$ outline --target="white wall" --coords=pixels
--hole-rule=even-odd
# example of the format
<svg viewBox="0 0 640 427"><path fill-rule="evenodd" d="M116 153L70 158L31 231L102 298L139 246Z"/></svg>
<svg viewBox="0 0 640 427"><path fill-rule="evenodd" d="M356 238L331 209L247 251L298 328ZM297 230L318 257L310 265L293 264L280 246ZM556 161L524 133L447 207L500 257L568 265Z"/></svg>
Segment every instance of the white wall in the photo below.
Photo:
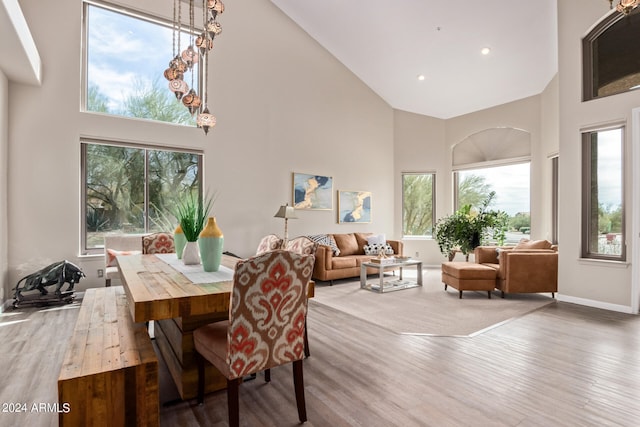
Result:
<svg viewBox="0 0 640 427"><path fill-rule="evenodd" d="M596 23L609 12L608 2L586 2L578 0L563 0L558 2L559 32L559 77L560 157L560 217L559 240L561 249L559 257L559 277L561 297L570 301L625 311L631 307L631 266L625 263L580 261L581 149L581 128L621 120L627 123L625 147L627 158L631 159L631 109L640 106L640 90L581 103L582 65L581 40ZM626 210L627 242L631 242L631 218L639 212L631 212L631 201L632 187L639 185L631 181L630 160L627 166ZM634 247L628 243L627 250L628 261L632 259Z"/></svg>
<svg viewBox="0 0 640 427"><path fill-rule="evenodd" d="M225 249L244 257L253 254L261 236L268 233L283 233L284 223L273 216L280 205L292 201L292 171L333 176L335 190L370 190L373 194L373 220L372 224L338 225L335 198L333 211L300 211L298 220L289 221L289 236L311 233L365 231L383 232L393 238L393 110L270 2L251 0L229 3L220 20L224 28L212 55L211 85L212 109L219 122L206 137L202 130L80 112L81 2L74 0L51 2L24 0L22 6L43 62L44 76L41 88L10 83L11 112L9 127L9 180L12 190L9 195L9 256L10 282L48 262L66 259L79 264L87 274L78 289L104 284L95 274L103 265L102 258L79 258L80 208L80 136L89 136L205 150L205 186L220 193L213 211L225 235ZM164 2L135 2L136 7L163 8L162 14L171 15ZM64 21L52 31L51 25Z"/></svg>
<svg viewBox="0 0 640 427"><path fill-rule="evenodd" d="M8 80L4 73L0 69L0 283L4 284L0 288L0 312L2 312L2 302L10 296L10 288L8 280L8 241L7 237L8 227L7 207L8 195L8 178L7 174L8 164L8 117L9 113L8 104Z"/></svg>

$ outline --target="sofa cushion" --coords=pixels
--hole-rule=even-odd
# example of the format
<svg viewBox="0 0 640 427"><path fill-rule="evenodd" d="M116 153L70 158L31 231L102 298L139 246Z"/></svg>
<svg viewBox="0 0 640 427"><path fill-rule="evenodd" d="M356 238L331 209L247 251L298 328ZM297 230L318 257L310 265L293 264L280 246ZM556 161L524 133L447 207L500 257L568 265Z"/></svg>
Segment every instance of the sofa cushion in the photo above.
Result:
<svg viewBox="0 0 640 427"><path fill-rule="evenodd" d="M514 249L551 249L552 245L548 240L537 240L521 239L519 243L515 247Z"/></svg>
<svg viewBox="0 0 640 427"><path fill-rule="evenodd" d="M354 234L350 233L348 234L334 234L333 237L337 245L340 250L339 256L343 256L354 255L358 254L358 243Z"/></svg>
<svg viewBox="0 0 640 427"><path fill-rule="evenodd" d="M352 257L334 257L332 260L332 268L335 269L340 269L356 267L357 263L356 258Z"/></svg>
<svg viewBox="0 0 640 427"><path fill-rule="evenodd" d="M365 255L364 248L364 246L368 244L368 240L372 235L372 233L355 233L356 240L358 245L358 250L357 254L360 255Z"/></svg>
<svg viewBox="0 0 640 427"><path fill-rule="evenodd" d="M386 243L376 244L378 243L374 244L365 245L364 248L364 253L367 255L378 255L378 254L382 249L386 255L390 255L394 254L394 250L393 249L390 245L385 242Z"/></svg>
<svg viewBox="0 0 640 427"><path fill-rule="evenodd" d="M325 245L330 247L332 251L334 256L340 256L340 250L337 245L333 237L329 235L325 234L320 234L318 235L308 235L307 237L320 245Z"/></svg>

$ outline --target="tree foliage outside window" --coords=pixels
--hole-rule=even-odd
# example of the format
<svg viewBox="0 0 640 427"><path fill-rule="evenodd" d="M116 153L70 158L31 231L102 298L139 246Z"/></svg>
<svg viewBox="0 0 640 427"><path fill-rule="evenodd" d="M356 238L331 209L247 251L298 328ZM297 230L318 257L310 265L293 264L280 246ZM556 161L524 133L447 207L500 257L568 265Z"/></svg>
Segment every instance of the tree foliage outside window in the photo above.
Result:
<svg viewBox="0 0 640 427"><path fill-rule="evenodd" d="M159 149L148 147L137 147L86 142L82 144L84 181L83 202L85 212L84 233L85 252L103 247L103 236L108 233L116 233L133 234L158 231L172 231L175 227L174 207L184 194L201 194L201 179L202 155L197 153Z"/></svg>
<svg viewBox="0 0 640 427"><path fill-rule="evenodd" d="M597 130L583 133L583 185L582 193L583 197L582 210L582 257L587 258L599 258L617 260L625 260L624 206L623 133L623 127L618 127L613 129Z"/></svg>
<svg viewBox="0 0 640 427"><path fill-rule="evenodd" d="M514 244L524 238L530 238L530 162L517 164L493 166L470 170L463 170L455 172L457 185L456 207L470 206L478 209L493 191L496 195L492 199L491 208L503 211L508 215L508 225L505 235L505 244Z"/></svg>
<svg viewBox="0 0 640 427"><path fill-rule="evenodd" d="M404 173L402 176L403 194L403 236L432 236L435 219L434 216L434 198L435 174L431 173Z"/></svg>
<svg viewBox="0 0 640 427"><path fill-rule="evenodd" d="M195 119L169 89L163 73L173 55L172 48L172 30L169 24L163 26L159 18L153 21L121 11L117 12L106 7L85 3L86 23L86 111L99 112L107 114L195 126ZM185 81L197 91L198 87L198 67L196 66L191 77L191 71L185 77ZM181 40L183 44L189 40L189 33L181 32Z"/></svg>

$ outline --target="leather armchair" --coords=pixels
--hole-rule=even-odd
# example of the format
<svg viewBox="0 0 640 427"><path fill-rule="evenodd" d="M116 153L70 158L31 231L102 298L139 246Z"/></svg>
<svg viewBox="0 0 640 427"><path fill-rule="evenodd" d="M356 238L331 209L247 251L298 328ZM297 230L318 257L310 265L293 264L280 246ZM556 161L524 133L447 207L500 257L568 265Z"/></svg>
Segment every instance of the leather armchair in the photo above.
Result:
<svg viewBox="0 0 640 427"><path fill-rule="evenodd" d="M549 249L518 249L511 247L480 246L475 249L475 262L497 269L496 288L500 290L503 297L507 293L529 293L552 292L552 298L557 290L558 264L558 257L557 246L553 246Z"/></svg>

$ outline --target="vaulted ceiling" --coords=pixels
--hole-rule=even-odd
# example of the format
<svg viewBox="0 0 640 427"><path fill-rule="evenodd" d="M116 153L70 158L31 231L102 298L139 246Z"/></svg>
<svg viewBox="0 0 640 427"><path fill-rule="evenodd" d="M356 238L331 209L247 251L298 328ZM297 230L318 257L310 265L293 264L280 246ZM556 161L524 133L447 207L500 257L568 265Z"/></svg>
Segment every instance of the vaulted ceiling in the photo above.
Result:
<svg viewBox="0 0 640 427"><path fill-rule="evenodd" d="M557 72L557 0L459 0L454 2L429 0L326 0L320 1L270 0L321 45L331 53L393 108L445 119L487 108L541 93ZM491 50L486 55L481 52L484 47Z"/></svg>

